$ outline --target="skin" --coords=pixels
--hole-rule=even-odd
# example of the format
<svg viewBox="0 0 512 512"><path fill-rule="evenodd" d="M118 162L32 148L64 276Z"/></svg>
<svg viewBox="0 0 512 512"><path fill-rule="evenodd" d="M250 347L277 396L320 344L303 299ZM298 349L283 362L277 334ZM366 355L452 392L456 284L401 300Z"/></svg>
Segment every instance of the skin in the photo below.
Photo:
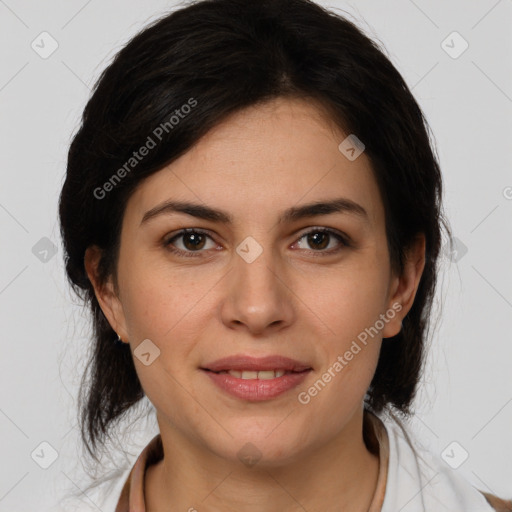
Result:
<svg viewBox="0 0 512 512"><path fill-rule="evenodd" d="M146 179L129 198L123 220L116 289L111 279L102 287L95 276L100 250L92 246L86 253L86 267L100 304L113 329L134 349L145 339L151 339L161 353L148 367L133 357L143 389L155 407L164 449L164 460L148 469L145 480L147 510L245 511L366 511L376 488L379 460L368 451L362 437L363 399L376 368L382 338L396 335L414 299L425 262L425 239L421 235L410 249L403 273L399 277L391 271L385 231L383 203L369 161L364 153L351 162L337 148L345 136L313 102L280 98L236 113L213 129L177 161ZM313 370L299 387L267 401L249 403L217 389L200 367L216 359L239 353L261 356L277 354L308 362ZM350 348L352 341L397 302L402 308L384 327L307 405L297 401L298 392L306 390ZM349 199L365 208L368 220L349 212L339 212L278 224L278 216L287 208L341 197ZM159 214L141 225L145 212L170 199L193 202L224 210L234 218L232 226L179 213ZM183 228L197 228L209 231L197 250L189 237L174 239L174 247L197 255L190 257L174 254L163 244ZM248 235L254 238L264 251L250 264L235 251ZM241 463L236 454L249 441L261 452L261 458L252 469ZM347 246L333 236L318 240L304 235L321 226L346 235L351 240Z"/></svg>

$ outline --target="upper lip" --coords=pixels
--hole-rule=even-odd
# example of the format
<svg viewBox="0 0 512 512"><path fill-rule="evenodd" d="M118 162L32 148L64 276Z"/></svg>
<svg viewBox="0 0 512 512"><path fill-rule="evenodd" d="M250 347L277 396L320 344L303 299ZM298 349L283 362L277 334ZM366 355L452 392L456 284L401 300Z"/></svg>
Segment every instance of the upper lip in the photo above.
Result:
<svg viewBox="0 0 512 512"><path fill-rule="evenodd" d="M264 357L256 357L240 354L219 359L205 365L201 368L215 372L234 370L242 371L245 370L254 371L277 370L294 371L298 372L311 369L310 365L302 361L295 360L281 355L272 355Z"/></svg>

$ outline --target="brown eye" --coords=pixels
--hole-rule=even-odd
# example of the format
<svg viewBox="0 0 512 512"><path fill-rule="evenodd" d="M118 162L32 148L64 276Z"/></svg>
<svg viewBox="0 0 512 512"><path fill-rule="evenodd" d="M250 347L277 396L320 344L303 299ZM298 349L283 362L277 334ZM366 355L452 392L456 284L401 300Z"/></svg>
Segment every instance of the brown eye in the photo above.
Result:
<svg viewBox="0 0 512 512"><path fill-rule="evenodd" d="M181 231L168 240L164 242L164 246L173 252L185 256L199 256L204 252L203 249L210 249L216 247L210 235L198 229L187 229ZM208 239L212 241L211 247L206 247Z"/></svg>
<svg viewBox="0 0 512 512"><path fill-rule="evenodd" d="M309 246L318 249L325 249L328 245L330 239L330 235L329 235L324 232L318 232L307 235L307 239Z"/></svg>
<svg viewBox="0 0 512 512"><path fill-rule="evenodd" d="M318 229L318 228L305 233L301 236L298 242L300 244L302 240L306 240L307 247L300 247L303 248L310 249L315 252L320 252L329 253L337 252L346 246L349 246L347 239L343 236L332 230L328 229ZM324 250L330 246L333 240L338 242L337 246L335 245L328 250Z"/></svg>
<svg viewBox="0 0 512 512"><path fill-rule="evenodd" d="M205 239L204 235L196 233L187 233L183 235L182 234L183 244L188 250L195 250L203 248L205 243Z"/></svg>

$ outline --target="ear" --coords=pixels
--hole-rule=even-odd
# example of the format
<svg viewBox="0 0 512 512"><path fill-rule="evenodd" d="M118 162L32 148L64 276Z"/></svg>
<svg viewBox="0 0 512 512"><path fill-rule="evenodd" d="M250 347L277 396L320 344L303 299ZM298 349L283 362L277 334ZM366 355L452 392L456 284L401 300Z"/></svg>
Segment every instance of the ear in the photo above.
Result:
<svg viewBox="0 0 512 512"><path fill-rule="evenodd" d="M387 311L395 311L395 316L387 322L382 332L383 338L388 338L396 335L400 332L402 321L412 307L414 300L425 265L425 252L426 244L425 235L422 232L415 237L413 242L406 252L406 258L403 271L400 276L392 275L387 307Z"/></svg>
<svg viewBox="0 0 512 512"><path fill-rule="evenodd" d="M102 250L97 246L89 246L85 252L84 263L87 274L90 281L93 286L96 297L101 308L111 327L121 338L122 342L128 342L128 336L126 326L126 322L122 304L115 290L112 276L109 276L107 282L101 284L98 275L98 267L102 254Z"/></svg>

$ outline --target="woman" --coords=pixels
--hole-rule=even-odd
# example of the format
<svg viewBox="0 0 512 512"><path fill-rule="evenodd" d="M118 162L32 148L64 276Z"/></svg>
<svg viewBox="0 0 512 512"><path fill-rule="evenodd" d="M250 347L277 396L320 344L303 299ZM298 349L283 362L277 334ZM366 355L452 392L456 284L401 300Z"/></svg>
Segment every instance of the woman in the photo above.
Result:
<svg viewBox="0 0 512 512"><path fill-rule="evenodd" d="M441 177L423 115L400 75L376 45L348 21L306 0L214 0L197 2L158 21L135 37L118 55L99 80L69 152L67 175L59 202L68 279L90 306L94 322L94 348L87 380L83 381L82 436L93 456L112 425L146 395L156 409L159 432L96 507L117 512L168 511L338 511L383 512L512 510L510 503L479 492L439 461L417 452L394 413L410 414L423 362L443 226Z"/></svg>

